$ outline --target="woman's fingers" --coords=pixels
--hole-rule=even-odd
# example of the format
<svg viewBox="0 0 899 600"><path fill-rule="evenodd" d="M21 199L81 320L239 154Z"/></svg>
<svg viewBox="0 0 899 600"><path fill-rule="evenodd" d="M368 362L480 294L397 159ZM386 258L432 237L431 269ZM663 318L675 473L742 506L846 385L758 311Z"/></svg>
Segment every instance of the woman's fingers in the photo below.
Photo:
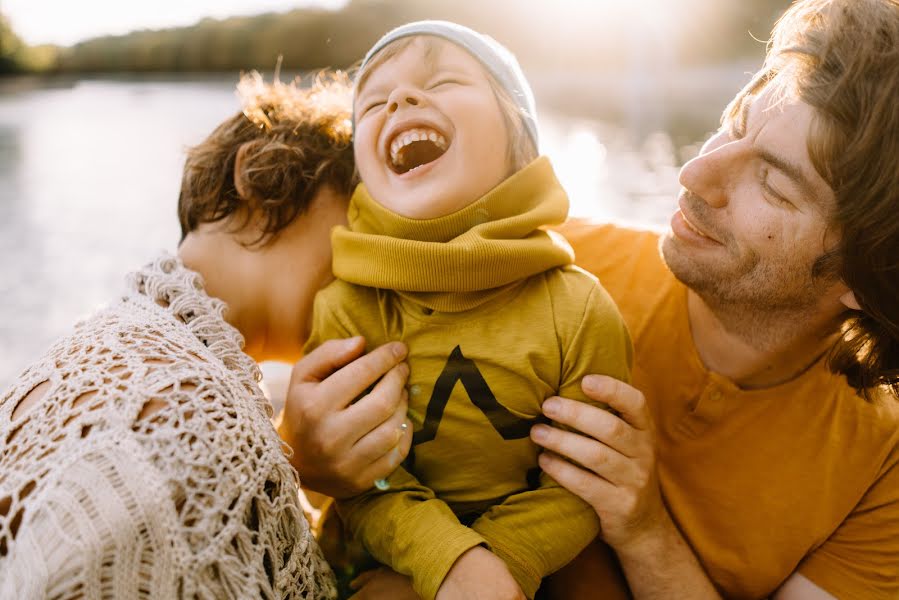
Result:
<svg viewBox="0 0 899 600"><path fill-rule="evenodd" d="M354 443L374 429L397 414L401 406L405 406L408 396L405 389L405 385L409 374L409 367L405 362L393 367L381 378L370 392L344 410L341 417L344 427L358 433L353 439Z"/></svg>
<svg viewBox="0 0 899 600"><path fill-rule="evenodd" d="M349 363L361 355L365 347L364 338L359 336L342 340L335 339L326 341L304 357L295 365L291 374L291 385L303 383L318 383L330 376L333 372Z"/></svg>
<svg viewBox="0 0 899 600"><path fill-rule="evenodd" d="M537 425L531 429L531 436L534 441L545 448L570 459L578 463L587 469L616 485L630 481L633 477L634 466L630 460L615 450L591 438L543 425Z"/></svg>
<svg viewBox="0 0 899 600"><path fill-rule="evenodd" d="M345 407L388 372L395 367L405 359L407 352L406 346L399 342L392 342L381 346L341 368L322 382L320 391L321 397L330 409L340 409Z"/></svg>
<svg viewBox="0 0 899 600"><path fill-rule="evenodd" d="M408 454L412 440L412 428L410 425L403 433L398 444L386 452L378 459L359 472L358 481L359 487L370 488L376 480L385 479L399 466Z"/></svg>
<svg viewBox="0 0 899 600"><path fill-rule="evenodd" d="M390 417L375 427L366 429L364 434L356 442L350 451L361 461L360 466L367 465L379 459L400 443L402 437L411 431L411 426L407 419L408 393L402 388L400 401L396 405L394 412ZM366 402L370 398L366 397L351 408L355 408L362 402Z"/></svg>

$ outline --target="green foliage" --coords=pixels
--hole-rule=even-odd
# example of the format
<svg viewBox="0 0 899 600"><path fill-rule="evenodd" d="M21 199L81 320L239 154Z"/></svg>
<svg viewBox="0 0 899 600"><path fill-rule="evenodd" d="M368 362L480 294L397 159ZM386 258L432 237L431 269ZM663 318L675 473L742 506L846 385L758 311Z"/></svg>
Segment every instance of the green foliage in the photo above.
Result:
<svg viewBox="0 0 899 600"><path fill-rule="evenodd" d="M284 13L201 21L194 26L91 39L70 48L26 49L4 20L0 21L0 72L53 68L65 72L165 72L272 69L281 55L284 69L305 70L327 67L345 68L357 62L380 35L400 23L423 18L447 18L487 32L511 48L526 67L552 69L629 69L636 63L657 63L663 56L665 64L709 64L745 57L761 58L765 47L752 37L766 38L776 17L789 5L788 0L686 0L655 4L647 2L596 3L567 0L497 0L485 1L433 0L424 3L407 0L352 0L339 11L300 9Z"/></svg>

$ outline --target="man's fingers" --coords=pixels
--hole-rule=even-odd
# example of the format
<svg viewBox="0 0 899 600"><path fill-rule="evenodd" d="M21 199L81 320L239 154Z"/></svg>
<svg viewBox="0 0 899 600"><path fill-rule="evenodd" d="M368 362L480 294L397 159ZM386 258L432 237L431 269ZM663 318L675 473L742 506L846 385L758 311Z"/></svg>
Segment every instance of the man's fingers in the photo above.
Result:
<svg viewBox="0 0 899 600"><path fill-rule="evenodd" d="M621 381L608 376L596 375L588 375L582 379L582 389L590 398L607 404L618 412L624 420L634 427L640 430L652 430L652 423L644 396L639 390Z"/></svg>
<svg viewBox="0 0 899 600"><path fill-rule="evenodd" d="M336 370L344 366L361 355L365 347L364 338L358 336L353 338L328 340L297 362L292 371L290 385L309 382L316 383L326 379Z"/></svg>
<svg viewBox="0 0 899 600"><path fill-rule="evenodd" d="M333 408L344 408L389 371L400 363L406 356L407 350L405 345L399 342L392 342L381 346L341 368L322 382L320 392L326 403Z"/></svg>
<svg viewBox="0 0 899 600"><path fill-rule="evenodd" d="M549 417L555 422L568 426L601 442L628 457L635 457L640 451L640 444L638 438L639 432L628 423L620 417L607 410L596 407L586 403L558 397L551 397L544 402L542 410L545 415Z"/></svg>
<svg viewBox="0 0 899 600"><path fill-rule="evenodd" d="M531 437L535 442L559 455L566 457L578 463L582 466L614 484L618 485L628 482L632 479L633 463L617 451L591 438L543 425L537 425L531 429Z"/></svg>
<svg viewBox="0 0 899 600"><path fill-rule="evenodd" d="M549 452L542 452L538 460L540 468L558 483L593 506L598 507L610 504L606 500L613 497L616 490L615 486L592 473L581 468Z"/></svg>

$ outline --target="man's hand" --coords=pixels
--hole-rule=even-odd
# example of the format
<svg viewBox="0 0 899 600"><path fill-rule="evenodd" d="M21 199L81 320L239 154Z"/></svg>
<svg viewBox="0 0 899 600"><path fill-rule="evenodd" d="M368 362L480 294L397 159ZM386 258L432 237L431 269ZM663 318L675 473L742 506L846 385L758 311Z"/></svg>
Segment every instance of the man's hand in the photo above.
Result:
<svg viewBox="0 0 899 600"><path fill-rule="evenodd" d="M586 434L581 435L541 425L532 428L533 440L551 451L540 455L540 466L560 484L591 504L599 517L602 537L616 552L634 598L649 600L675 598L719 600L720 596L670 517L662 500L657 476L653 422L642 393L627 384L608 377L592 375L584 378L582 388L589 398L606 403L620 415L580 402L553 397L544 402L543 412L555 422L569 426ZM577 466L559 457L564 455L582 466Z"/></svg>
<svg viewBox="0 0 899 600"><path fill-rule="evenodd" d="M278 429L280 437L295 450L290 462L299 472L303 486L336 498L353 496L370 488L374 481L388 476L406 456L411 445L412 429L406 418L408 399L405 386L409 370L405 363L406 347L398 342L386 344L363 356L365 345L363 337L342 340L329 340L298 362L293 369L282 416ZM352 401L377 382L373 389L356 403Z"/></svg>
<svg viewBox="0 0 899 600"><path fill-rule="evenodd" d="M657 475L653 424L643 394L631 386L609 377L592 375L584 378L582 388L587 396L616 410L620 416L585 403L557 397L547 399L543 405L543 413L556 422L573 428L587 435L582 435L539 424L532 429L532 440L551 451L542 453L539 460L540 467L559 483L592 505L600 519L602 538L619 552L627 546L635 544L665 528L670 520L661 497ZM563 455L582 466L577 466L559 457Z"/></svg>
<svg viewBox="0 0 899 600"><path fill-rule="evenodd" d="M477 546L468 550L458 558L446 576L437 593L436 600L526 600L523 592L509 571L504 561L485 548Z"/></svg>

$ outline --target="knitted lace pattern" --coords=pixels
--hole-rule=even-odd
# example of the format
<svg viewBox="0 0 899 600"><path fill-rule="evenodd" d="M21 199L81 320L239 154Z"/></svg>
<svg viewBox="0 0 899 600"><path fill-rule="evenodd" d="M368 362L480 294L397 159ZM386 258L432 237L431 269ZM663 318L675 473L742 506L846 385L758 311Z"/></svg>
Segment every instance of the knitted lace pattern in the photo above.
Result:
<svg viewBox="0 0 899 600"><path fill-rule="evenodd" d="M40 361L28 368L0 398L0 598L211 598L334 598L333 575L311 533L298 499L298 481L270 420L271 409L258 384L261 374L252 359L242 352L243 336L223 319L225 304L205 294L200 275L185 268L178 259L166 254L129 277L127 292L117 301L76 326L73 333L57 342ZM41 398L29 409L15 410L31 391Z"/></svg>

